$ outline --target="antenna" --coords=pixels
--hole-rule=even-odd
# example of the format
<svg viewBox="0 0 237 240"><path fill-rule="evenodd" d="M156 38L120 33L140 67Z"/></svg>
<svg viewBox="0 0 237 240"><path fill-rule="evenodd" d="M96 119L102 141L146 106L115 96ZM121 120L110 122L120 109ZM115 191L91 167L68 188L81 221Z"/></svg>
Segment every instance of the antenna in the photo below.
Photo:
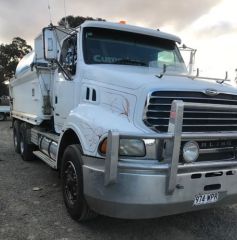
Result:
<svg viewBox="0 0 237 240"><path fill-rule="evenodd" d="M66 0L64 0L64 8L65 22L65 27L68 28L69 28L69 24L68 24L66 12Z"/></svg>
<svg viewBox="0 0 237 240"><path fill-rule="evenodd" d="M48 0L48 5L49 15L50 25L52 25L52 17L51 13L50 0Z"/></svg>

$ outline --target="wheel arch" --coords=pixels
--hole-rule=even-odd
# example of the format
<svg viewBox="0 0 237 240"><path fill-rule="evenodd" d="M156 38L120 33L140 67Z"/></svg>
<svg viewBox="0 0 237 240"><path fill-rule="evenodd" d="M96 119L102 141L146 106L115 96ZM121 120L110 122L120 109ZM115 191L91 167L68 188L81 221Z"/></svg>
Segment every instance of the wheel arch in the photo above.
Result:
<svg viewBox="0 0 237 240"><path fill-rule="evenodd" d="M61 167L61 163L63 155L63 154L66 148L70 145L75 144L79 144L80 146L81 153L83 154L83 150L81 144L80 138L74 129L70 128L66 129L60 139L59 144L57 158L57 169L61 170L60 169Z"/></svg>

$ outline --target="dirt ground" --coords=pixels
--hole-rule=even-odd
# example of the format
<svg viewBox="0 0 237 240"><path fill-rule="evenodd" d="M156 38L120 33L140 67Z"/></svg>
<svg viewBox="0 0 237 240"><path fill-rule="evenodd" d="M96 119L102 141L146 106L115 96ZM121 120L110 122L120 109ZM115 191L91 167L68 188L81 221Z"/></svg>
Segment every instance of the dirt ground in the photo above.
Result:
<svg viewBox="0 0 237 240"><path fill-rule="evenodd" d="M0 122L0 240L40 240L52 240L97 239L95 240L118 239L162 239L182 240L213 239L217 240L230 239L237 239L237 205L212 209L149 220L119 220L101 216L94 220L86 223L81 224L72 220L68 215L63 202L60 186L60 182L57 172L52 170L40 160L36 160L32 162L26 162L22 161L20 156L13 151L11 121Z"/></svg>

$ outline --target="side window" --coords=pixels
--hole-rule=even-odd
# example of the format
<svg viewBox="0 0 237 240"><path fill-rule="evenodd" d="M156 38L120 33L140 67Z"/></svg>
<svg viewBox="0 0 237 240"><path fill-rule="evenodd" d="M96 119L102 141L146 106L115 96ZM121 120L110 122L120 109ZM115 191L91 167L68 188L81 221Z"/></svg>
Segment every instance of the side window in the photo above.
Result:
<svg viewBox="0 0 237 240"><path fill-rule="evenodd" d="M68 71L69 71L71 75L75 75L76 71L77 55L77 37L78 36L74 35L64 40L62 47L60 58L60 62L63 67L64 68Z"/></svg>
<svg viewBox="0 0 237 240"><path fill-rule="evenodd" d="M176 59L175 60L175 56L173 52L171 51L162 51L158 53L158 63L169 65L170 65L174 64Z"/></svg>

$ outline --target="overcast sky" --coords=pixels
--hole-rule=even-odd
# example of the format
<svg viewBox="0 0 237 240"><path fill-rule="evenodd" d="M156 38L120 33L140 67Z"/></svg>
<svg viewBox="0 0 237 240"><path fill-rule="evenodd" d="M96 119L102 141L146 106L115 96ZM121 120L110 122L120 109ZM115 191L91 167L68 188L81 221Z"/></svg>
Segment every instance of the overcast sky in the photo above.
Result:
<svg viewBox="0 0 237 240"><path fill-rule="evenodd" d="M228 70L232 78L235 76L234 71L237 66L237 4L236 0L85 0L65 0L66 4L66 15L74 15L100 17L110 21L126 20L130 24L138 25L158 29L178 35L186 45L198 49L196 58L196 62L203 72L212 70L219 76L224 76L225 70ZM7 43L11 41L13 37L20 36L33 46L33 38L40 32L43 27L48 25L50 17L48 9L48 3L50 3L53 24L57 24L58 20L65 15L64 4L64 0L0 0L0 43Z"/></svg>

